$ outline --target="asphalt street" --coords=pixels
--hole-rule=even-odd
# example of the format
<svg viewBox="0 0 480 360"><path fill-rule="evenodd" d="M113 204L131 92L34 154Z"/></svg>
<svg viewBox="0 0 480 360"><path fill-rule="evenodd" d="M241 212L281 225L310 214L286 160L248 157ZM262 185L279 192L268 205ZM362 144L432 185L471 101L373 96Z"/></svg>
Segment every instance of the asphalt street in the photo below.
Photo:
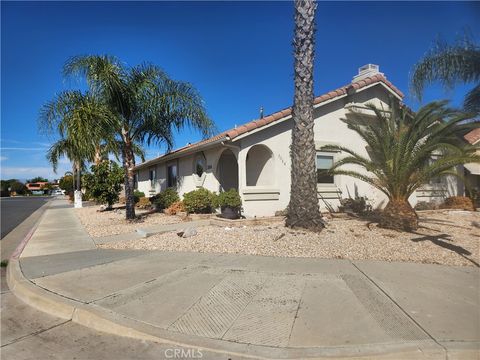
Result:
<svg viewBox="0 0 480 360"><path fill-rule="evenodd" d="M1 237L2 239L36 210L46 203L51 197L31 197L18 197L0 198L1 228Z"/></svg>

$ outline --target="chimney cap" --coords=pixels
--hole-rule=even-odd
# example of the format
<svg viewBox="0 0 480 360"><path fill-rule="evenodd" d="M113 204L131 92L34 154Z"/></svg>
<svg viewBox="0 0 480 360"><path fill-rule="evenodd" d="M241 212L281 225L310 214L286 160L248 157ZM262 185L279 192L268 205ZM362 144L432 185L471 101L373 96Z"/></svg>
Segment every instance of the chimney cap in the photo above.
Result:
<svg viewBox="0 0 480 360"><path fill-rule="evenodd" d="M359 68L358 69L358 73L357 75L353 77L352 82L356 82L368 77L373 76L379 74L383 76L384 76L384 74L380 72L379 65L369 63L364 65Z"/></svg>

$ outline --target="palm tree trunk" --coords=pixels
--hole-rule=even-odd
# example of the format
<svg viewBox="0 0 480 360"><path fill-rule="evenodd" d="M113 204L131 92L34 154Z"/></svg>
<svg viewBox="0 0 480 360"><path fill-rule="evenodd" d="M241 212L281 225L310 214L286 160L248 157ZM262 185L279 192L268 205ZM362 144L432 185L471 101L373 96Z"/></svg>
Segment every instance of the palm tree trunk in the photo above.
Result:
<svg viewBox="0 0 480 360"><path fill-rule="evenodd" d="M123 159L123 164L125 171L125 183L124 181L125 189L126 213L126 219L129 220L135 219L136 215L135 214L134 186L134 172L135 160L134 156L132 143L131 139L124 135L124 147L122 155Z"/></svg>
<svg viewBox="0 0 480 360"><path fill-rule="evenodd" d="M295 90L292 114L294 122L292 133L291 156L291 191L286 222L287 226L319 231L324 227L319 209L316 178L316 154L314 138L313 99L313 73L314 51L314 26L316 3L310 0L295 0L295 20L294 53L295 62L294 67L294 76Z"/></svg>
<svg viewBox="0 0 480 360"><path fill-rule="evenodd" d="M103 161L102 150L100 145L97 145L96 147L95 145L94 163L96 165L98 165Z"/></svg>
<svg viewBox="0 0 480 360"><path fill-rule="evenodd" d="M418 216L415 211L410 204L407 199L390 199L387 205L383 211L380 218L379 226L385 228L397 230L410 231L418 229Z"/></svg>

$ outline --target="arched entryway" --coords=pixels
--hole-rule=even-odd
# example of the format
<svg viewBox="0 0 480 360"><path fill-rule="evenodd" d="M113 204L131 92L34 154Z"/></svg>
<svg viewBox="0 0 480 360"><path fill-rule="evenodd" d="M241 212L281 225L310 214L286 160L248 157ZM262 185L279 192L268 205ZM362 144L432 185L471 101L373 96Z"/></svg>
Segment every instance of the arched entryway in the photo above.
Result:
<svg viewBox="0 0 480 360"><path fill-rule="evenodd" d="M220 184L220 187L219 191L227 191L232 188L238 191L238 164L237 159L233 152L229 149L225 149L222 153L219 159L217 167L217 178Z"/></svg>

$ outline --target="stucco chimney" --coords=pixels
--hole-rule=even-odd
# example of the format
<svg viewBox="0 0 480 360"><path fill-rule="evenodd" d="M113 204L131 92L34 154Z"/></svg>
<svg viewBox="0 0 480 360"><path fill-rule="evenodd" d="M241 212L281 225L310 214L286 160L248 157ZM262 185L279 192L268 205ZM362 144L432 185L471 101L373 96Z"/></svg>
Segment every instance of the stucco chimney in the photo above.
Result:
<svg viewBox="0 0 480 360"><path fill-rule="evenodd" d="M367 64L363 66L362 66L358 69L358 73L357 75L353 77L352 82L356 82L365 78L370 77L377 74L384 76L384 74L379 72L379 66L374 64Z"/></svg>

